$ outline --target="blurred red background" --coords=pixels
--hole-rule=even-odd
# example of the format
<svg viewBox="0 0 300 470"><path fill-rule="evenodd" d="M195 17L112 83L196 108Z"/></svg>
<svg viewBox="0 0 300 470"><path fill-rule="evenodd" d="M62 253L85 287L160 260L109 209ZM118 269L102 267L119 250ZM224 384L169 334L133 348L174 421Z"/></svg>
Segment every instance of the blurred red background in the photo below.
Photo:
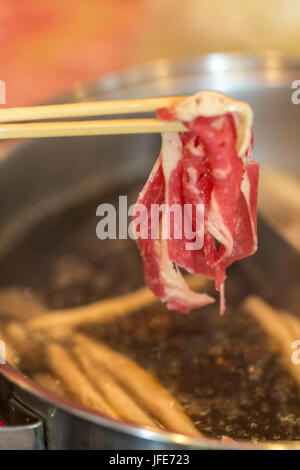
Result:
<svg viewBox="0 0 300 470"><path fill-rule="evenodd" d="M0 79L5 81L7 89L7 106L13 106L39 102L66 89L75 81L89 79L107 71L121 67L131 62L131 56L141 25L141 19L145 12L145 2L141 0L74 0L70 1L54 0L49 1L39 0L0 0Z"/></svg>
<svg viewBox="0 0 300 470"><path fill-rule="evenodd" d="M5 81L7 88L7 107L44 101L70 87L74 82L96 78L104 72L162 57L175 57L190 56L213 51L255 51L274 49L287 53L300 53L300 4L299 0L209 0L5 0L0 0L0 80Z"/></svg>

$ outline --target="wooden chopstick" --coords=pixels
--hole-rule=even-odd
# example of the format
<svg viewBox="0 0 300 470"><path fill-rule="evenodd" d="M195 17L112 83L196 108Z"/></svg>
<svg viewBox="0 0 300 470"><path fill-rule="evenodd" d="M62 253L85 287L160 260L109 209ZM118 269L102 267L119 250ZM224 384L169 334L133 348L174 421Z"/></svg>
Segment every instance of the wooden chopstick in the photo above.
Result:
<svg viewBox="0 0 300 470"><path fill-rule="evenodd" d="M153 118L146 119L124 119L108 120L65 122L34 123L18 124L10 124L0 125L0 139L33 138L61 137L74 136L108 135L157 133L166 132L184 132L189 130L181 123L177 121L171 122L163 121Z"/></svg>
<svg viewBox="0 0 300 470"><path fill-rule="evenodd" d="M74 103L53 105L39 106L31 106L15 108L5 108L0 111L0 123L10 122L33 121L51 119L71 118L93 116L99 116L121 114L128 114L146 112L153 112L165 107L171 107L187 96L172 96L170 97L160 97L125 100L99 101L94 102Z"/></svg>
<svg viewBox="0 0 300 470"><path fill-rule="evenodd" d="M27 123L24 121L36 121L67 118L71 118L128 114L147 112L154 112L161 108L166 107L170 108L186 97L184 96L149 98L140 99L104 101L42 106L37 106L18 108L8 108L0 111L0 139L33 138L41 138L75 136L153 133L170 132L183 132L188 130L181 122L168 122L153 118L135 119L121 119L84 121L34 122Z"/></svg>

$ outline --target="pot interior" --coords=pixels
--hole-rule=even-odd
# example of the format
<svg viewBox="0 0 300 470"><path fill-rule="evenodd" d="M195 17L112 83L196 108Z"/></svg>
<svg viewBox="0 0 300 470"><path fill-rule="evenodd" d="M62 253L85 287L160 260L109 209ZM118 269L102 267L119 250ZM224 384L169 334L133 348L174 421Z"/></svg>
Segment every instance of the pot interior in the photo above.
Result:
<svg viewBox="0 0 300 470"><path fill-rule="evenodd" d="M96 209L102 202L117 205L120 194L128 196L128 206L134 203L159 152L160 136L120 136L46 140L36 141L21 147L1 163L0 174L1 225L0 230L0 327L5 332L12 322L25 326L29 319L53 310L77 307L135 291L144 285L142 265L138 250L133 240L99 240L96 235ZM258 323L241 308L242 301L249 294L257 293L247 274L247 266L240 263L230 268L226 287L228 304L225 316L219 317L218 303L186 315L167 310L161 303L155 303L103 324L80 324L79 331L129 357L154 376L180 403L199 431L209 437L240 439L259 441L295 440L300 439L300 400L298 386L270 345L269 339ZM86 96L112 98L188 93L203 88L218 89L250 103L255 111L255 158L266 168L270 167L292 172L299 172L299 108L291 103L289 82L294 70L259 62L253 68L229 61L228 70L211 70L205 64L197 71L186 67L162 72L161 65L156 65L156 79L152 71L151 79L128 79L106 92L95 87L86 92ZM71 355L72 349L69 337L65 338L58 325L55 339L47 333L28 333L33 351L19 345L15 364L23 372L36 380L40 377L54 377L45 358L45 349L50 341L58 341ZM55 376L58 391L75 402L79 399ZM209 283L205 288L215 296L213 287Z"/></svg>

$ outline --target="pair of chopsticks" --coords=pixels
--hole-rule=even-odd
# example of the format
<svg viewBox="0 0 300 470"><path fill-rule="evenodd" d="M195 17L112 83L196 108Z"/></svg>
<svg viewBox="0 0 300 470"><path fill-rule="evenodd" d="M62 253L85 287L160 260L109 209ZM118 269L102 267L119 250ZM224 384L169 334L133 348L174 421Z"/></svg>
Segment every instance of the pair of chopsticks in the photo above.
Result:
<svg viewBox="0 0 300 470"><path fill-rule="evenodd" d="M180 122L168 122L153 118L114 119L104 120L66 121L47 121L57 119L102 116L154 112L161 108L170 108L186 97L184 96L177 97L147 98L142 99L124 100L105 101L39 106L0 109L0 139L35 138L94 135L135 134L170 132L183 132L188 129ZM45 120L48 122L38 122Z"/></svg>

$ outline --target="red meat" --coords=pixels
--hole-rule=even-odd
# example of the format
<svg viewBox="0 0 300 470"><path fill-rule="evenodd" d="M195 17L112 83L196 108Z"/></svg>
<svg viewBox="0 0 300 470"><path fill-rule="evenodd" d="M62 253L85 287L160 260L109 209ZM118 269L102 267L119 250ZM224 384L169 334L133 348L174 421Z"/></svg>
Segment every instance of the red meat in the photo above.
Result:
<svg viewBox="0 0 300 470"><path fill-rule="evenodd" d="M176 109L159 111L158 117L162 119L181 119L190 131L181 133L167 133L162 136L163 141L160 155L137 201L134 218L136 239L142 255L146 282L152 291L170 308L186 313L193 308L200 307L213 302L213 298L204 293L196 293L189 288L179 270L179 266L191 273L202 275L214 279L217 290L221 292L221 314L225 310L224 283L226 276L226 268L235 261L253 254L257 248L256 218L257 208L258 164L252 160L252 137L250 140L251 127L248 131L248 142L246 131L246 118L235 111L234 101L228 98L228 112L213 114L215 110L187 121L181 118L183 112L177 113ZM194 233L194 239L187 238L184 228L187 219L176 212L171 216L164 207L156 220L151 211L153 204L181 208L184 215L184 209L188 204L191 210L188 214L190 225ZM211 92L206 92L212 99L212 105L218 100L218 105L227 105L226 96ZM197 106L204 95L198 94L188 105ZM198 249L189 249L187 243L199 241ZM142 203L147 210L142 221L140 209ZM153 239L153 227L158 224L158 236ZM243 131L245 149L241 151L241 135ZM203 222L201 226L196 224L198 214L201 220L201 209Z"/></svg>

